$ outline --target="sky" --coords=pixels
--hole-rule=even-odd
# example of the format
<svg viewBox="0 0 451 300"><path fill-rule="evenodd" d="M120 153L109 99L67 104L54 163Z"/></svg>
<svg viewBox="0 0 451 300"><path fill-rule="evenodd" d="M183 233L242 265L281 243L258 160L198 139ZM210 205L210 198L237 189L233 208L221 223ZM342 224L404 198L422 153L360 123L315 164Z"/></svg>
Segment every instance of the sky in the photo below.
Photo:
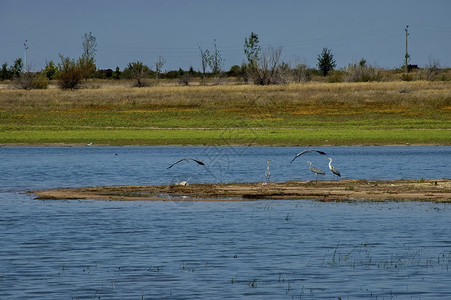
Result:
<svg viewBox="0 0 451 300"><path fill-rule="evenodd" d="M223 69L228 70L234 65L239 65L246 60L243 49L244 41L252 32L257 33L262 49L282 47L282 60L290 64L303 63L310 67L316 68L318 54L326 47L331 50L339 69L363 59L373 66L391 69L403 66L406 42L406 28L408 24L408 52L411 58L410 63L424 66L432 60L438 61L442 67L451 67L451 1L447 0L340 0L318 0L314 1L292 0L271 1L267 0L108 0L0 0L0 63L13 64L14 60L25 56L24 43L27 39L27 64L32 71L39 71L49 61L60 62L59 54L75 59L81 56L83 34L91 32L97 41L96 64L101 69L125 68L129 62L141 61L152 69L160 56L167 60L162 70L201 69L200 48L212 51L214 39L224 63Z"/></svg>

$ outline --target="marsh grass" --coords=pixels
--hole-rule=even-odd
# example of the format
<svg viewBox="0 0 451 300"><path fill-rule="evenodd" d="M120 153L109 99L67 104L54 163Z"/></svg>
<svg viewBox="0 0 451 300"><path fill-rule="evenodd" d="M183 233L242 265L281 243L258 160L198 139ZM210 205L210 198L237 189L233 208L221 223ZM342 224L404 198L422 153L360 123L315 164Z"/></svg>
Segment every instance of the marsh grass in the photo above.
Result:
<svg viewBox="0 0 451 300"><path fill-rule="evenodd" d="M82 143L88 141L109 144L209 144L228 138L230 143L243 144L253 143L262 144L298 144L302 133L302 142L329 144L363 143L449 143L444 135L450 127L451 99L451 82L411 82L321 83L294 84L279 86L231 85L217 86L160 86L144 88L132 88L121 86L104 86L94 89L85 89L73 91L63 91L56 89L23 91L19 90L0 90L0 143Z"/></svg>

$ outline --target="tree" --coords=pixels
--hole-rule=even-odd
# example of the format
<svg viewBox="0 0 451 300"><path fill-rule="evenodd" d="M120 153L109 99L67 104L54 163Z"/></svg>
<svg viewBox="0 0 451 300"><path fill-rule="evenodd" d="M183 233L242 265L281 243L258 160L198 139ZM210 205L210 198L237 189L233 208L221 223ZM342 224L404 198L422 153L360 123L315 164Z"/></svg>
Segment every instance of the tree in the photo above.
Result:
<svg viewBox="0 0 451 300"><path fill-rule="evenodd" d="M201 59L202 73L202 83L205 84L206 73L206 69L209 63L209 62L211 55L208 49L202 50L200 46L199 47Z"/></svg>
<svg viewBox="0 0 451 300"><path fill-rule="evenodd" d="M214 47L214 51L212 55L210 57L208 61L208 64L210 67L214 77L216 78L222 74L222 70L223 60L220 54L216 44L216 40L215 38L213 43Z"/></svg>
<svg viewBox="0 0 451 300"><path fill-rule="evenodd" d="M114 73L113 78L117 80L118 80L122 77L121 76L120 68L117 66Z"/></svg>
<svg viewBox="0 0 451 300"><path fill-rule="evenodd" d="M52 60L50 60L46 65L43 71L42 71L46 76L49 80L51 80L55 78L58 70L57 66L56 66Z"/></svg>
<svg viewBox="0 0 451 300"><path fill-rule="evenodd" d="M82 58L91 59L89 58L95 59L96 47L97 47L96 38L92 35L92 31L84 34L82 40L82 47L83 49Z"/></svg>
<svg viewBox="0 0 451 300"><path fill-rule="evenodd" d="M0 70L0 79L3 81L9 79L11 79L12 76L8 67L8 65L6 62L2 64L2 68Z"/></svg>
<svg viewBox="0 0 451 300"><path fill-rule="evenodd" d="M251 32L249 38L245 38L244 48L244 52L247 58L248 62L249 65L252 66L256 64L259 58L261 48L259 44L258 34Z"/></svg>
<svg viewBox="0 0 451 300"><path fill-rule="evenodd" d="M149 68L141 62L140 61L136 61L136 62L129 63L127 69L126 73L129 73L129 76L136 81L136 86L138 87L142 87L147 86L147 83L143 80L148 76L149 70Z"/></svg>
<svg viewBox="0 0 451 300"><path fill-rule="evenodd" d="M335 68L336 64L330 49L326 48L323 48L322 53L318 55L317 59L318 61L317 65L319 70L322 72L323 76L327 76L329 72Z"/></svg>
<svg viewBox="0 0 451 300"><path fill-rule="evenodd" d="M77 64L79 67L81 72L82 78L86 80L89 78L93 77L96 71L96 66L94 62L94 58L87 58L82 56L78 59Z"/></svg>
<svg viewBox="0 0 451 300"><path fill-rule="evenodd" d="M272 48L274 47L269 47L262 52L256 63L252 65L250 65L248 70L249 78L253 80L254 83L260 85L279 84L285 82L282 72L281 66L279 62L281 57L282 51L282 47Z"/></svg>
<svg viewBox="0 0 451 300"><path fill-rule="evenodd" d="M82 71L82 77L86 80L94 74L96 70L95 59L96 48L97 46L96 39L91 32L84 34L82 40L82 47L83 51L81 56L78 61L78 63Z"/></svg>
<svg viewBox="0 0 451 300"><path fill-rule="evenodd" d="M162 71L162 69L166 62L165 58L161 56L160 55L158 59L155 63L155 67L156 67L155 71L156 79L158 79Z"/></svg>
<svg viewBox="0 0 451 300"><path fill-rule="evenodd" d="M20 76L23 70L23 62L21 58L19 58L15 60L14 64L10 69L10 74L12 78Z"/></svg>
<svg viewBox="0 0 451 300"><path fill-rule="evenodd" d="M82 71L80 67L75 60L71 59L60 54L60 58L61 62L58 65L58 83L61 89L79 89L81 81L83 79L82 75Z"/></svg>

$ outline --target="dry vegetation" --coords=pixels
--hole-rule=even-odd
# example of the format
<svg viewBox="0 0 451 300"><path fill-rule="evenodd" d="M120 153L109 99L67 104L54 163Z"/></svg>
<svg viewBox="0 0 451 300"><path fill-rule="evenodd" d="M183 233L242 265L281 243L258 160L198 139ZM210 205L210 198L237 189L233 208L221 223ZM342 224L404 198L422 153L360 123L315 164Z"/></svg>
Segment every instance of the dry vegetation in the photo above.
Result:
<svg viewBox="0 0 451 300"><path fill-rule="evenodd" d="M131 88L123 85L115 86L98 84L97 88L84 89L73 91L64 91L57 89L22 91L24 90L0 89L0 128L5 132L9 130L35 130L44 128L48 130L107 129L142 129L195 128L199 129L238 128L297 129L304 128L334 130L338 128L371 129L399 128L404 129L432 129L449 130L451 126L451 82L414 81L410 82L395 81L389 82L354 83L324 83L314 82L298 84L264 86L244 85L190 86L157 86L142 88ZM442 140L437 143L448 144Z"/></svg>

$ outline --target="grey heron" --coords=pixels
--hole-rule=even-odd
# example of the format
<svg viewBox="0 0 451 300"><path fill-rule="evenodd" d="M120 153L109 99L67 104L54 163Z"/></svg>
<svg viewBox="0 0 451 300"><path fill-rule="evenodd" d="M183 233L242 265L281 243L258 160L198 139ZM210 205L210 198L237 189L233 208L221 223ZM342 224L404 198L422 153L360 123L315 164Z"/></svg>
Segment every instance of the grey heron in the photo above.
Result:
<svg viewBox="0 0 451 300"><path fill-rule="evenodd" d="M325 152L314 149L308 149L304 150L297 154L290 162L290 163L292 162L298 157L305 153L313 152L313 151L318 153L322 155L326 155L326 153Z"/></svg>
<svg viewBox="0 0 451 300"><path fill-rule="evenodd" d="M339 177L341 177L341 174L340 173L336 167L332 165L332 158L328 158L329 160L329 168L334 175L334 179L335 179L335 175Z"/></svg>
<svg viewBox="0 0 451 300"><path fill-rule="evenodd" d="M309 163L309 167L310 171L316 174L316 182L318 182L318 174L323 175L325 175L325 172L324 172L320 169L316 167L312 167L312 163L311 161L307 161L305 162Z"/></svg>
<svg viewBox="0 0 451 300"><path fill-rule="evenodd" d="M205 165L204 163L198 160L190 158L185 158L181 159L175 162L168 167L166 168L168 169L175 165L176 164L180 163L179 162L185 161L189 162L187 161L191 160L199 164L200 165Z"/></svg>
<svg viewBox="0 0 451 300"><path fill-rule="evenodd" d="M270 160L267 160L267 167L265 173L266 181L264 182L268 183L270 179L271 174L270 171Z"/></svg>

